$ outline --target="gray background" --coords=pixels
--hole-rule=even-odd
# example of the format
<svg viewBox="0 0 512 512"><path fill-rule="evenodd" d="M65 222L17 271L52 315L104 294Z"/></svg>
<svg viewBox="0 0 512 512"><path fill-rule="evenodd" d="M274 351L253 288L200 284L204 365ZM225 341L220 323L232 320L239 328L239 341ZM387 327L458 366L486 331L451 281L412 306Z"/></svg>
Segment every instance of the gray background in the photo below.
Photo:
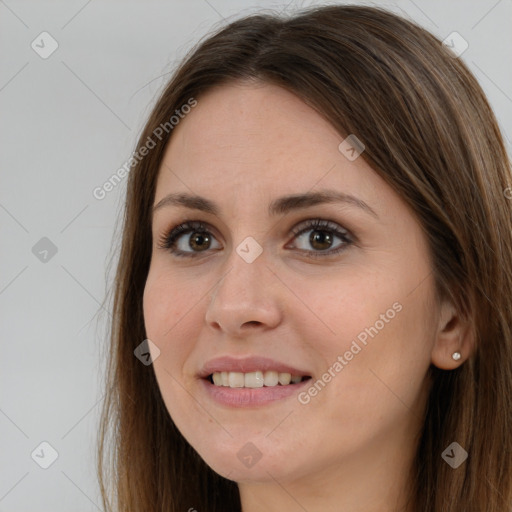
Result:
<svg viewBox="0 0 512 512"><path fill-rule="evenodd" d="M178 61L194 43L215 25L262 8L285 9L286 3L269 1L201 0L173 1L0 1L0 130L1 158L0 223L2 246L0 257L0 308L1 330L0 389L0 512L43 511L101 511L95 468L96 429L103 391L101 384L108 313L101 307L113 275L107 272L107 264L116 254L116 228L125 190L124 181L100 201L93 196L93 189L103 184L129 157L151 106ZM499 120L510 152L512 132L512 0L436 1L407 0L377 3L414 19L442 39L457 30L470 45L461 58L469 64L487 94ZM41 43L38 35L47 30L60 46L45 60L31 48L32 40L48 49L50 42ZM50 451L39 443L47 441L59 455L47 470L37 464L50 461ZM288 10L316 2L291 2ZM39 241L45 236L58 251L53 256L47 241Z"/></svg>

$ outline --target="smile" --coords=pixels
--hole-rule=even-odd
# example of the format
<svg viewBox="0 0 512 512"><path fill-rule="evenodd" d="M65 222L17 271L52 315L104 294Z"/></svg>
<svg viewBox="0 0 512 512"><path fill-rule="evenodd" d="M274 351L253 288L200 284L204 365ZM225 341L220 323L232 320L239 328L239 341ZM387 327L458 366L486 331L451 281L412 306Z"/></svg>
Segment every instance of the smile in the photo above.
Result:
<svg viewBox="0 0 512 512"><path fill-rule="evenodd" d="M256 355L241 357L227 355L207 361L198 372L199 381L201 385L202 392L217 404L232 407L250 407L263 405L282 400L298 393L307 385L307 381L311 380L313 374L307 370L297 368L274 359Z"/></svg>
<svg viewBox="0 0 512 512"><path fill-rule="evenodd" d="M247 373L237 372L215 372L207 378L216 386L234 388L255 388L281 386L300 383L300 382L309 378L308 376L292 375L291 373L274 371L256 371Z"/></svg>

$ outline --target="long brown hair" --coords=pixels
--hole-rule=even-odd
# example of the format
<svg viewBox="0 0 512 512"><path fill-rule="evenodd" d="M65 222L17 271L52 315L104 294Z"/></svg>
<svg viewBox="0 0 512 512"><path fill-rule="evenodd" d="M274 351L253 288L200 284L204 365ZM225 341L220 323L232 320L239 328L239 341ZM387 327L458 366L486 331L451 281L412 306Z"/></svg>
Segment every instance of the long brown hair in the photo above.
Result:
<svg viewBox="0 0 512 512"><path fill-rule="evenodd" d="M140 137L137 152L174 113L193 98L200 104L202 94L214 86L237 80L277 84L298 96L338 129L341 138L353 133L366 145L362 156L413 210L423 228L431 250L438 298L450 298L462 317L467 318L475 335L476 351L458 369L451 371L430 367L432 382L424 425L411 474L411 504L416 512L502 512L512 510L512 207L506 193L512 181L510 164L497 123L482 89L463 62L445 49L437 38L415 24L379 8L342 5L310 8L291 16L253 15L234 21L207 38L188 54L159 98ZM180 434L165 408L152 367L143 365L134 355L134 350L145 338L142 297L151 257L151 213L158 172L172 128L130 171L123 222L122 244L115 279L110 351L108 358L106 390L98 447L98 469L104 509L126 512L195 510L213 512L242 510L237 484L214 473ZM455 470L440 455L455 440L470 454L467 460Z"/></svg>

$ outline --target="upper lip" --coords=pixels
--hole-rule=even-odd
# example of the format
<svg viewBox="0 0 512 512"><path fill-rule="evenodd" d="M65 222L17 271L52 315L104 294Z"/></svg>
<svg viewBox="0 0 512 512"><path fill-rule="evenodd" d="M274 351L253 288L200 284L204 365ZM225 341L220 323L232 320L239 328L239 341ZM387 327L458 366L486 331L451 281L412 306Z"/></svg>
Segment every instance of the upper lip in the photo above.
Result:
<svg viewBox="0 0 512 512"><path fill-rule="evenodd" d="M225 356L212 359L206 362L199 373L200 378L205 378L216 372L237 372L246 373L258 371L276 371L280 373L289 373L296 376L310 376L311 374L306 371L301 370L273 359L257 356L238 358L230 356Z"/></svg>

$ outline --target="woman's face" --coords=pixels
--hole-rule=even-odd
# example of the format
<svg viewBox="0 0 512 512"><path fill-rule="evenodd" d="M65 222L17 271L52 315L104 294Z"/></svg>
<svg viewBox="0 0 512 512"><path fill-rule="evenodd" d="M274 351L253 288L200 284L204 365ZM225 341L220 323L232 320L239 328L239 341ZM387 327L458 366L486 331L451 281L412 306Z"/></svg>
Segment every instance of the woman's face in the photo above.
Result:
<svg viewBox="0 0 512 512"><path fill-rule="evenodd" d="M239 482L278 480L284 482L340 470L355 462L362 465L409 456L419 426L428 384L425 376L431 361L438 310L434 298L434 285L425 237L408 207L353 148L322 117L292 94L276 86L231 84L219 87L198 99L198 105L175 126L159 172L152 229L154 244L143 304L147 336L160 352L153 347L154 369L165 404L177 427L201 456L217 473ZM182 256L161 245L169 230L184 222L196 222L176 237L173 246ZM338 195L328 202L316 194ZM179 194L183 201L172 201L168 194ZM203 200L182 199L199 195Z"/></svg>

